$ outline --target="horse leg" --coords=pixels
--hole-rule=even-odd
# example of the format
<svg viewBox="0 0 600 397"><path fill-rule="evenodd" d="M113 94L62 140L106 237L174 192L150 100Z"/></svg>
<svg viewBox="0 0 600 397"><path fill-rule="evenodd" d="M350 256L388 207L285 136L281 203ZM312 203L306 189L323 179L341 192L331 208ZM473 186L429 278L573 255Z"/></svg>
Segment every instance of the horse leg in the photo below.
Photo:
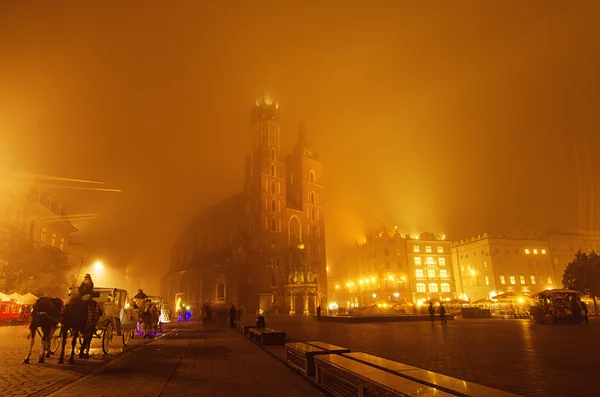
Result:
<svg viewBox="0 0 600 397"><path fill-rule="evenodd" d="M48 337L49 332L47 327L42 327L41 346L38 363L44 363L44 357L46 350L46 341Z"/></svg>
<svg viewBox="0 0 600 397"><path fill-rule="evenodd" d="M65 349L68 335L68 329L64 324L61 329L62 338L61 345L61 349L60 358L59 356L58 364L63 364L64 362Z"/></svg>
<svg viewBox="0 0 600 397"><path fill-rule="evenodd" d="M51 352L50 350L52 339L56 330L56 327L51 327L50 330L50 332L48 336L48 345L47 345L45 357L48 358L52 357L51 356Z"/></svg>
<svg viewBox="0 0 600 397"><path fill-rule="evenodd" d="M79 332L77 331L73 331L73 336L71 346L72 344L71 354L68 363L70 364L74 364L75 360L74 361L74 356L76 348L77 339Z"/></svg>
<svg viewBox="0 0 600 397"><path fill-rule="evenodd" d="M92 332L90 332L83 335L84 341L83 339L82 349L83 355L80 355L80 358L89 359L89 354L92 337L93 336Z"/></svg>
<svg viewBox="0 0 600 397"><path fill-rule="evenodd" d="M30 328L30 332L29 339L30 339L29 350L27 354L25 360L24 358L23 364L29 364L29 360L32 353L32 349L34 345L35 341L36 328Z"/></svg>

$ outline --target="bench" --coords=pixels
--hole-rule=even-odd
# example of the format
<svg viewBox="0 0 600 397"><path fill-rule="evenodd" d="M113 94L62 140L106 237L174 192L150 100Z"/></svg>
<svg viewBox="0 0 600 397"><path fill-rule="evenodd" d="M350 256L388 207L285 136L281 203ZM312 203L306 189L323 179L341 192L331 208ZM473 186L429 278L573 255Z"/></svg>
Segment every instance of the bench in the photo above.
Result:
<svg viewBox="0 0 600 397"><path fill-rule="evenodd" d="M240 326L240 332L244 335L248 337L250 337L249 332L250 329L256 328L256 325L255 325L243 323Z"/></svg>
<svg viewBox="0 0 600 397"><path fill-rule="evenodd" d="M314 357L317 355L329 354L327 351L303 342L286 343L286 361L288 365L298 370L305 375L311 377L315 375Z"/></svg>
<svg viewBox="0 0 600 397"><path fill-rule="evenodd" d="M259 343L263 346L272 345L284 345L286 340L286 333L287 332L268 328L263 329L255 328L250 328L249 331L249 338L255 342Z"/></svg>
<svg viewBox="0 0 600 397"><path fill-rule="evenodd" d="M350 349L330 344L318 341L315 341L311 342L306 342L307 344L321 349L326 351L326 352L330 354L334 354L349 353Z"/></svg>
<svg viewBox="0 0 600 397"><path fill-rule="evenodd" d="M437 389L379 369L374 367L340 355L328 354L315 356L315 376L316 383L333 395L346 397L379 396L393 397L400 396L448 397L452 395Z"/></svg>
<svg viewBox="0 0 600 397"><path fill-rule="evenodd" d="M456 396L473 397L513 397L517 395L502 391L437 373L414 367L368 354L364 353L346 353L341 356L375 368L440 390Z"/></svg>

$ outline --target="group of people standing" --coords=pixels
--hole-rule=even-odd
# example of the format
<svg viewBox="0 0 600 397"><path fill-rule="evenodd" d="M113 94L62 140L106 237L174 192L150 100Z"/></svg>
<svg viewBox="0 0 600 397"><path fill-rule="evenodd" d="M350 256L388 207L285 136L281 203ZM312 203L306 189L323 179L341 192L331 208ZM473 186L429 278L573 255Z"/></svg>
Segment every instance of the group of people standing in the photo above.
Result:
<svg viewBox="0 0 600 397"><path fill-rule="evenodd" d="M445 315L446 311L445 308L441 302L439 305L438 311L441 323L443 326L447 325L447 320ZM430 315L431 323L434 324L435 320L435 313L436 311L434 307L432 302L430 302L428 310Z"/></svg>

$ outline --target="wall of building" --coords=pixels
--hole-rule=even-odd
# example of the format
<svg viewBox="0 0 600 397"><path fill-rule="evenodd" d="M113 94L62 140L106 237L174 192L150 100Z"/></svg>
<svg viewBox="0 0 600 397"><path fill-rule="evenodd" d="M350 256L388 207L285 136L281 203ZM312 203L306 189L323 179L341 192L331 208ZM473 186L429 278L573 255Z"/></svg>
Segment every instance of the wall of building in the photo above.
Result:
<svg viewBox="0 0 600 397"><path fill-rule="evenodd" d="M413 303L429 300L445 300L455 298L454 275L452 265L451 242L440 239L430 233L422 233L418 239L396 232L391 234L385 231L368 233L368 237L349 250L347 261L349 265L349 280L343 286L349 290L350 298L347 306L367 306L384 299L392 304Z"/></svg>
<svg viewBox="0 0 600 397"><path fill-rule="evenodd" d="M460 293L466 295L470 300L474 301L510 291L533 293L550 288L560 288L562 285L555 275L547 235L528 233L506 233L494 235L485 234L472 239L455 243L452 248L457 272L460 276L458 286Z"/></svg>

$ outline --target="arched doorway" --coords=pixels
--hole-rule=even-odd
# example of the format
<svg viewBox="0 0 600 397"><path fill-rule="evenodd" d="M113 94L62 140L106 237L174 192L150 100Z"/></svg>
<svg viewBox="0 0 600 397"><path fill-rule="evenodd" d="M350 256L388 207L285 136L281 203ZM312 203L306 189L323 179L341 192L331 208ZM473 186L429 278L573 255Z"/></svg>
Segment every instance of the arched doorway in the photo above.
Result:
<svg viewBox="0 0 600 397"><path fill-rule="evenodd" d="M296 292L294 295L294 308L295 314L300 315L304 314L304 293L302 292Z"/></svg>

